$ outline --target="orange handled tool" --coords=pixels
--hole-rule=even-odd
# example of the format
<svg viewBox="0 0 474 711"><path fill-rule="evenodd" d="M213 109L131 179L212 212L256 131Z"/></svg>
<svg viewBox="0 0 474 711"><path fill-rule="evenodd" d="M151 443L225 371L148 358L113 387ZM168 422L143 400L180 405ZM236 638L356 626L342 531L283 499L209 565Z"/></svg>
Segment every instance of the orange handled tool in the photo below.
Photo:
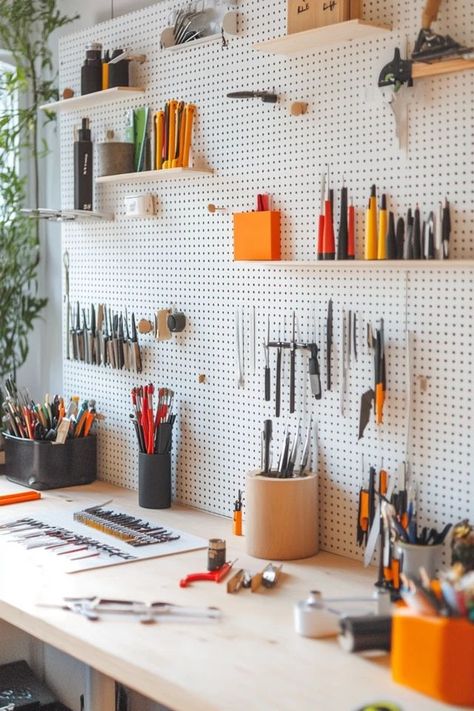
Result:
<svg viewBox="0 0 474 711"><path fill-rule="evenodd" d="M189 158L191 143L193 121L196 110L196 106L192 104L186 104L184 111L184 116L185 128L184 143L182 161L182 167L189 167Z"/></svg>
<svg viewBox="0 0 474 711"><path fill-rule="evenodd" d="M35 500L41 499L41 493L37 491L29 491L25 492L18 492L18 493L0 496L0 506L19 503Z"/></svg>
<svg viewBox="0 0 474 711"><path fill-rule="evenodd" d="M179 102L176 115L176 151L172 163L172 167L183 167L183 158L185 138L185 132L186 128L185 121L185 112L184 110L185 106L184 102Z"/></svg>
<svg viewBox="0 0 474 711"><path fill-rule="evenodd" d="M168 125L167 129L168 135L168 150L166 159L162 167L167 169L172 167L172 161L175 155L176 139L176 112L178 104L177 100L170 100L168 106Z"/></svg>
<svg viewBox="0 0 474 711"><path fill-rule="evenodd" d="M227 562L215 571L189 574L184 578L180 580L179 587L187 587L190 583L200 581L213 581L219 583L224 579L233 566L236 561L231 562Z"/></svg>

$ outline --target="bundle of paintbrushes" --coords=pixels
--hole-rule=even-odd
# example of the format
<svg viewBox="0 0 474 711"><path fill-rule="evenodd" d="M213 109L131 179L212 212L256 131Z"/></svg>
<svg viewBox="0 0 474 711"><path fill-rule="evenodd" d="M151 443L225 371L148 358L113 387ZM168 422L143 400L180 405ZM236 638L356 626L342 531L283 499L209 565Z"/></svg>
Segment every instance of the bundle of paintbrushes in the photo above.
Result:
<svg viewBox="0 0 474 711"><path fill-rule="evenodd" d="M133 388L131 394L134 412L130 416L134 425L140 452L150 454L163 454L171 451L172 428L176 417L172 412L174 393L170 388L159 388L157 405L155 412L154 402L155 386L151 384Z"/></svg>
<svg viewBox="0 0 474 711"><path fill-rule="evenodd" d="M130 515L105 509L101 505L74 513L74 520L99 531L117 538L132 546L137 547L178 540L179 535L162 527L134 517Z"/></svg>
<svg viewBox="0 0 474 711"><path fill-rule="evenodd" d="M3 422L6 434L13 437L35 440L44 440L63 444L66 439L88 436L95 421L104 417L96 412L95 399L85 400L79 408L80 400L78 396L71 397L67 410L63 396L55 395L52 401L47 393L43 402L34 402L26 388L19 390L13 380L9 379L5 383L5 394L0 391L0 397L4 413Z"/></svg>

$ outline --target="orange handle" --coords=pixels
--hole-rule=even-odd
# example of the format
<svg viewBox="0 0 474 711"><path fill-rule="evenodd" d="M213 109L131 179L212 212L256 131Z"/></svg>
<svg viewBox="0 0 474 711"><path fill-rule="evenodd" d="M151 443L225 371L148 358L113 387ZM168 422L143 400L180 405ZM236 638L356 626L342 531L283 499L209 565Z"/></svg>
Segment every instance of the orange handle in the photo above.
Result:
<svg viewBox="0 0 474 711"><path fill-rule="evenodd" d="M169 104L168 113L168 151L167 160L165 161L164 168L171 168L173 159L175 154L176 136L176 111L178 103L176 100L170 100Z"/></svg>
<svg viewBox="0 0 474 711"><path fill-rule="evenodd" d="M384 495L387 493L388 483L388 476L387 471L386 471L382 469L379 474L379 490L382 495Z"/></svg>
<svg viewBox="0 0 474 711"><path fill-rule="evenodd" d="M360 493L360 502L359 523L360 527L364 532L368 532L369 512L369 495L367 490L362 490Z"/></svg>
<svg viewBox="0 0 474 711"><path fill-rule="evenodd" d="M383 383L377 383L376 388L376 403L375 401L376 409L376 424L379 425L383 423L383 409L385 398L385 392L383 388Z"/></svg>
<svg viewBox="0 0 474 711"><path fill-rule="evenodd" d="M89 432L94 421L96 415L95 412L88 412L86 415L83 436L84 437L88 436Z"/></svg>
<svg viewBox="0 0 474 711"><path fill-rule="evenodd" d="M237 536L241 536L242 534L242 511L234 511L233 516L233 534Z"/></svg>
<svg viewBox="0 0 474 711"><path fill-rule="evenodd" d="M192 131L193 121L196 109L196 106L192 104L187 104L184 110L185 129L184 144L182 162L183 167L189 167L189 158L191 142Z"/></svg>
<svg viewBox="0 0 474 711"><path fill-rule="evenodd" d="M20 503L29 501L41 499L41 493L36 491L29 491L27 492L0 496L0 506L5 505Z"/></svg>

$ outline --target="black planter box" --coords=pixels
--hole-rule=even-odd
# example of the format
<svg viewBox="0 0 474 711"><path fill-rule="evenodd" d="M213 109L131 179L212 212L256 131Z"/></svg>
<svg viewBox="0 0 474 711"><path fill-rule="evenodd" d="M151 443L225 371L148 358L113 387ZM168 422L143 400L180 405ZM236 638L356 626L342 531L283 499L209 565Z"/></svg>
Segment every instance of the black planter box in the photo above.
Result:
<svg viewBox="0 0 474 711"><path fill-rule="evenodd" d="M10 435L5 435L5 474L10 481L38 490L52 489L91 483L95 480L97 471L96 458L97 439L95 435L90 435L86 437L67 439L65 443L56 445L51 442L18 438Z"/></svg>

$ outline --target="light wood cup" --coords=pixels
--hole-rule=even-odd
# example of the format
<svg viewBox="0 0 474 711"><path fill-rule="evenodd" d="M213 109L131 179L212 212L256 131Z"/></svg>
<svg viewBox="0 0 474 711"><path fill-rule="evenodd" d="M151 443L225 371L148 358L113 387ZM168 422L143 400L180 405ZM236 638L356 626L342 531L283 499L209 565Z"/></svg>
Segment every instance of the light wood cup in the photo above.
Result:
<svg viewBox="0 0 474 711"><path fill-rule="evenodd" d="M285 479L261 476L259 471L252 471L247 476L246 485L245 530L247 553L252 556L272 560L293 560L314 556L319 551L318 536L317 476L313 474L303 477Z"/></svg>

